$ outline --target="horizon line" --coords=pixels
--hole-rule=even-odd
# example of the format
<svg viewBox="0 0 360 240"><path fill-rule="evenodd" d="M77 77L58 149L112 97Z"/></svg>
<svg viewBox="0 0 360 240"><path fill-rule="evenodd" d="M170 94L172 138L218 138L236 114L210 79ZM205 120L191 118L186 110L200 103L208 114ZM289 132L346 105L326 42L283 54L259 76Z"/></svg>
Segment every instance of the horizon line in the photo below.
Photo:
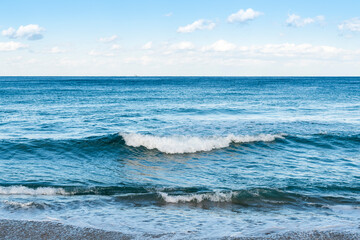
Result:
<svg viewBox="0 0 360 240"><path fill-rule="evenodd" d="M360 77L360 75L0 75L0 77L130 77L134 78L141 77Z"/></svg>

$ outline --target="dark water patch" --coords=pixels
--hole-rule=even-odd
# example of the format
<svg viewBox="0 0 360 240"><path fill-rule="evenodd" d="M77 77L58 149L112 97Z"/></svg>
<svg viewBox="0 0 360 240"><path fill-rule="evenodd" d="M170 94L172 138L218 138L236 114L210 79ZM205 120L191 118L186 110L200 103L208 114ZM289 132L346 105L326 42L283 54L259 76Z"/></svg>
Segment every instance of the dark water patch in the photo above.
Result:
<svg viewBox="0 0 360 240"><path fill-rule="evenodd" d="M360 144L360 135L358 134L353 135L321 134L314 134L312 135L301 136L295 135L291 135L287 136L286 140L289 141L299 144L300 144L301 147L307 146L315 148L325 149L329 149L331 150L337 148L348 148L352 149Z"/></svg>

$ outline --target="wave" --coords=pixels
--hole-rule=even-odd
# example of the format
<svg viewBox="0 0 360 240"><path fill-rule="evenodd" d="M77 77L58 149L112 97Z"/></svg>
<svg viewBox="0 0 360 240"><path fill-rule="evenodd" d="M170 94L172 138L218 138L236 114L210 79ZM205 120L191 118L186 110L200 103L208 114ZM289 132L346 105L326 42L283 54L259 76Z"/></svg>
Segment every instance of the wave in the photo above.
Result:
<svg viewBox="0 0 360 240"><path fill-rule="evenodd" d="M167 203L187 203L192 202L199 203L204 201L217 202L231 202L234 196L235 198L236 194L237 193L230 191L232 192L225 192L205 193L196 194L184 195L171 195L167 193L161 192L159 192L160 197Z"/></svg>
<svg viewBox="0 0 360 240"><path fill-rule="evenodd" d="M284 205L309 206L324 206L344 204L347 205L359 204L360 199L352 197L352 194L348 196L341 194L336 197L327 195L328 191L321 193L317 192L316 194L308 193L303 188L296 191L290 191L286 189L270 188L254 188L238 190L212 190L194 187L190 188L161 188L153 187L131 186L77 187L72 186L60 187L41 187L19 186L0 186L0 195L30 195L34 196L41 195L53 196L60 195L66 197L72 197L84 195L109 196L114 197L117 201L142 204L217 204L249 206ZM40 208L47 207L42 204L27 202L23 203L8 201L3 202L13 208ZM348 192L354 193L359 191L359 187L348 189Z"/></svg>
<svg viewBox="0 0 360 240"><path fill-rule="evenodd" d="M23 152L25 154L35 154L39 152L48 151L67 155L72 154L72 158L94 155L104 152L108 154L135 154L133 153L143 154L148 150L155 149L166 154L181 154L201 152L205 152L218 149L226 148L234 144L264 142L271 142L280 139L287 139L281 144L288 144L289 142L327 148L357 146L360 142L360 134L350 135L324 134L302 135L274 134L242 135L212 136L206 137L178 135L180 136L160 136L136 133L117 133L100 136L95 136L77 139L6 139L0 140L0 153L10 158L13 151Z"/></svg>
<svg viewBox="0 0 360 240"><path fill-rule="evenodd" d="M0 195L67 195L68 193L62 188L45 187L31 188L24 186L0 186Z"/></svg>
<svg viewBox="0 0 360 240"><path fill-rule="evenodd" d="M254 189L249 189L229 191L216 191L201 193L182 194L159 192L158 195L163 202L170 204L226 204L255 207L264 206L270 206L289 205L309 207L318 207L327 208L332 205L336 205L341 204L354 206L359 204L359 200L354 199L341 196L336 197L325 195L317 195L293 192L278 189L264 188L252 188Z"/></svg>
<svg viewBox="0 0 360 240"><path fill-rule="evenodd" d="M92 187L70 186L56 187L40 186L28 185L30 186L22 185L13 185L11 186L0 186L0 195L27 195L38 196L36 195L53 196L60 195L67 196L90 195L109 196L121 194L136 193L134 194L147 193L153 190L149 190L143 187L139 187L115 186L102 187L98 186Z"/></svg>
<svg viewBox="0 0 360 240"><path fill-rule="evenodd" d="M10 154L14 151L18 151L26 153L35 153L46 150L53 152L55 151L59 154L87 155L92 154L97 154L102 151L110 153L113 152L119 152L133 154L132 148L143 147L148 150L156 149L161 152L168 154L176 154L202 152L229 147L233 143L271 142L277 139L283 139L286 134L261 134L252 136L250 135L235 135L202 137L194 136L160 136L135 133L118 133L101 136L95 136L77 139L9 139L0 141L0 151L5 150L4 154ZM138 149L137 151L142 151L145 149Z"/></svg>
<svg viewBox="0 0 360 240"><path fill-rule="evenodd" d="M25 202L7 201L2 202L8 207L12 209L44 209L49 206L48 204L44 203L39 203L31 201L32 202Z"/></svg>
<svg viewBox="0 0 360 240"><path fill-rule="evenodd" d="M282 139L286 135L282 134L260 134L255 136L243 135L230 135L223 137L203 137L181 136L165 136L163 137L150 135L146 135L135 133L120 133L124 140L126 145L134 147L138 147L142 146L148 149L156 149L164 153L171 154L196 153L194 152L210 151L215 149L219 149L229 147L231 143L238 143L265 142L269 142L273 141L278 138Z"/></svg>

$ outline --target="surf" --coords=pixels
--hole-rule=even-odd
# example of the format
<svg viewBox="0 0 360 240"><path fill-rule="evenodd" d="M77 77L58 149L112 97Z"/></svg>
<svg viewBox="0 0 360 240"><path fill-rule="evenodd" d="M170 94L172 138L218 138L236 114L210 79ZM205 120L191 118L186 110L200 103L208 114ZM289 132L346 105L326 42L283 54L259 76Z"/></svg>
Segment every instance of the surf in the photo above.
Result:
<svg viewBox="0 0 360 240"><path fill-rule="evenodd" d="M168 154L181 154L188 153L205 152L223 148L229 147L231 143L241 143L264 142L271 142L277 139L283 139L286 134L261 134L252 136L250 135L235 135L231 134L223 137L219 136L202 137L192 136L161 136L147 135L135 133L120 133L124 140L126 145L134 147L138 147L142 146L148 149L156 149L161 152Z"/></svg>

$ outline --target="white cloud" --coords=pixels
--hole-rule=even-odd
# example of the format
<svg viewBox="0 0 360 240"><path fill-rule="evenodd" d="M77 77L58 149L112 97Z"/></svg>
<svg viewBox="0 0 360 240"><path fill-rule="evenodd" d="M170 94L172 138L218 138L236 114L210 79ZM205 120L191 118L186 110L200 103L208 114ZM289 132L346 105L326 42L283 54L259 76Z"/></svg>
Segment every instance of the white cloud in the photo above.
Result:
<svg viewBox="0 0 360 240"><path fill-rule="evenodd" d="M118 50L122 47L118 44L114 44L111 46L111 50Z"/></svg>
<svg viewBox="0 0 360 240"><path fill-rule="evenodd" d="M219 40L214 43L208 46L203 47L201 50L204 51L211 51L222 52L234 50L236 49L236 45L232 43L228 42L224 40Z"/></svg>
<svg viewBox="0 0 360 240"><path fill-rule="evenodd" d="M7 29L2 31L2 35L13 39L19 38L23 38L29 40L38 40L43 38L43 37L42 33L46 30L45 29L35 24L28 24L30 25L23 26L21 25L17 30L11 27Z"/></svg>
<svg viewBox="0 0 360 240"><path fill-rule="evenodd" d="M107 43L115 41L118 37L117 35L112 35L114 36L101 38L100 37L99 41L105 43Z"/></svg>
<svg viewBox="0 0 360 240"><path fill-rule="evenodd" d="M14 51L22 48L26 48L28 46L18 42L11 41L9 42L0 42L0 52L3 51Z"/></svg>
<svg viewBox="0 0 360 240"><path fill-rule="evenodd" d="M147 50L152 48L152 42L150 42L152 41L148 42L142 46L142 49Z"/></svg>
<svg viewBox="0 0 360 240"><path fill-rule="evenodd" d="M341 30L346 30L354 32L360 32L360 18L354 18L347 20L342 23L338 25L338 29Z"/></svg>
<svg viewBox="0 0 360 240"><path fill-rule="evenodd" d="M167 17L170 17L174 14L172 12L170 12L164 15Z"/></svg>
<svg viewBox="0 0 360 240"><path fill-rule="evenodd" d="M91 56L99 56L112 57L116 55L113 53L100 52L93 50L91 50L88 54Z"/></svg>
<svg viewBox="0 0 360 240"><path fill-rule="evenodd" d="M211 21L202 19L201 19L185 26L181 27L178 28L177 32L182 33L188 33L193 32L197 30L211 30L215 27L215 23Z"/></svg>
<svg viewBox="0 0 360 240"><path fill-rule="evenodd" d="M87 61L86 59L77 60L73 59L64 58L60 59L57 63L57 65L61 66L70 67L77 67L86 66L88 62Z"/></svg>
<svg viewBox="0 0 360 240"><path fill-rule="evenodd" d="M176 43L169 46L171 47L168 47L172 50L191 50L195 48L194 44L191 42L187 41L183 41L183 42Z"/></svg>
<svg viewBox="0 0 360 240"><path fill-rule="evenodd" d="M316 46L309 44L298 44L284 43L282 44L272 44L248 46L243 46L238 48L242 53L249 56L258 57L284 57L307 58L328 58L337 57L341 55L343 56L351 53L343 49L325 45L321 46Z"/></svg>
<svg viewBox="0 0 360 240"><path fill-rule="evenodd" d="M58 54L56 53L61 53L65 52L65 51L61 49L57 46L56 46L52 48L51 48L49 52L49 53Z"/></svg>
<svg viewBox="0 0 360 240"><path fill-rule="evenodd" d="M16 30L13 28L11 27L7 29L2 31L2 35L7 37L11 37L15 35L16 35Z"/></svg>
<svg viewBox="0 0 360 240"><path fill-rule="evenodd" d="M317 22L323 22L325 19L325 17L321 15L317 16L313 18L302 18L299 16L295 14L290 14L292 15L288 15L288 17L286 21L287 25L291 27L302 27L309 24Z"/></svg>
<svg viewBox="0 0 360 240"><path fill-rule="evenodd" d="M263 13L256 11L255 11L251 8L249 8L245 10L241 9L237 12L235 13L230 15L227 20L231 23L236 22L246 22L250 20L252 20L258 17L263 14Z"/></svg>
<svg viewBox="0 0 360 240"><path fill-rule="evenodd" d="M200 48L201 52L206 52L208 57L211 52L216 53L214 56L219 56L219 53L224 53L222 56L241 58L264 60L289 59L320 59L324 60L329 59L337 60L339 59L346 60L353 59L360 56L360 51L352 51L325 45L320 45L320 46L309 44L296 44L290 43L274 44L239 46L224 40L219 40L214 43Z"/></svg>
<svg viewBox="0 0 360 240"><path fill-rule="evenodd" d="M32 58L28 60L27 63L30 64L38 63L39 61L39 60L35 58Z"/></svg>
<svg viewBox="0 0 360 240"><path fill-rule="evenodd" d="M147 65L153 61L155 60L150 57L145 55L146 56L137 57L133 57L125 58L124 61L126 63L139 63L143 65Z"/></svg>

